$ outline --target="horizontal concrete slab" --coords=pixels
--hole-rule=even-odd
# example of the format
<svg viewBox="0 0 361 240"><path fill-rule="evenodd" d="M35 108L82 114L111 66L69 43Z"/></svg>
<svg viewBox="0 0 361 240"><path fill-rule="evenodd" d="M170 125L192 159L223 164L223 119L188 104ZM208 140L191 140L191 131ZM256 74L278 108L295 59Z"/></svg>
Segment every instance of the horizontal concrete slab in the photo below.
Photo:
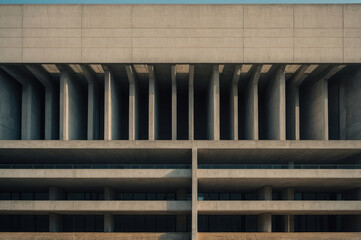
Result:
<svg viewBox="0 0 361 240"><path fill-rule="evenodd" d="M109 212L113 214L170 214L190 212L191 210L191 201L0 201L0 212L3 213L15 214L36 213L40 214L49 213L57 213L86 214L90 213L95 214L103 214Z"/></svg>
<svg viewBox="0 0 361 240"><path fill-rule="evenodd" d="M291 161L295 163L310 163L314 164L325 163L352 163L357 162L361 154L361 141L357 140L347 141L326 141L318 140L296 141L280 141L276 140L256 141L249 140L231 141L208 141L204 140L190 141L123 141L119 140L109 141L37 141L12 141L2 140L0 143L0 163L75 163L97 163L105 163L104 158L109 163L136 163L191 163L191 148L197 148L199 163L263 163L272 162L273 164L280 163L287 163Z"/></svg>
<svg viewBox="0 0 361 240"><path fill-rule="evenodd" d="M254 240L258 239L267 240L302 240L306 239L313 240L331 240L329 239L338 240L342 240L346 239L353 240L357 240L361 239L360 233L333 232L331 233L326 232L326 233L315 232L309 233L299 233L301 232L293 233L233 233L229 233L223 232L225 233L198 233L198 240L235 240L233 239L242 240Z"/></svg>
<svg viewBox="0 0 361 240"><path fill-rule="evenodd" d="M218 215L227 214L259 214L263 213L300 215L307 214L320 215L325 214L329 215L334 214L336 215L341 214L345 214L356 215L361 214L361 201L198 201L198 214L214 214Z"/></svg>

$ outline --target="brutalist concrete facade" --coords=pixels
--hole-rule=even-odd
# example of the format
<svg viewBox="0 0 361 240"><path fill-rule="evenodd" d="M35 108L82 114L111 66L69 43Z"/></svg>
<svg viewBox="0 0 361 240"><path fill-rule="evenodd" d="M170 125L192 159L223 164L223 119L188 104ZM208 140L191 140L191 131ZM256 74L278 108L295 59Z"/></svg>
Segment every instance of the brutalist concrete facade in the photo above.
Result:
<svg viewBox="0 0 361 240"><path fill-rule="evenodd" d="M0 5L0 239L193 239L361 239L361 4L336 5Z"/></svg>

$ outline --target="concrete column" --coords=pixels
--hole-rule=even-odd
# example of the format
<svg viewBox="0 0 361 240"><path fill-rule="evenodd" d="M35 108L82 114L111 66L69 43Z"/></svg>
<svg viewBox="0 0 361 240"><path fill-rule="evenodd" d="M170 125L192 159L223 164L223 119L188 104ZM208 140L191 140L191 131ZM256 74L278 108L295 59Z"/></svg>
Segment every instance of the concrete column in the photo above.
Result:
<svg viewBox="0 0 361 240"><path fill-rule="evenodd" d="M266 113L268 118L267 125L267 139L274 140L286 140L286 100L285 83L286 85L285 78L285 66L280 66L277 70L275 74L269 82L267 86L266 95Z"/></svg>
<svg viewBox="0 0 361 240"><path fill-rule="evenodd" d="M176 74L176 67L177 66L173 65L171 67L171 71L172 89L172 118L172 140L177 140L177 93Z"/></svg>
<svg viewBox="0 0 361 240"><path fill-rule="evenodd" d="M21 84L14 80L8 75L0 69L0 117L0 140L17 140L21 139L21 101L22 89Z"/></svg>
<svg viewBox="0 0 361 240"><path fill-rule="evenodd" d="M209 86L208 97L208 139L211 140L220 140L220 95L219 86L220 88L219 79L219 65L214 65L213 68L210 82Z"/></svg>
<svg viewBox="0 0 361 240"><path fill-rule="evenodd" d="M49 232L62 232L63 228L63 220L61 215L55 214L49 214Z"/></svg>
<svg viewBox="0 0 361 240"><path fill-rule="evenodd" d="M300 140L300 115L299 92L299 87L302 83L306 76L305 73L307 69L308 69L310 65L302 65L297 72L294 78L289 81L287 85L287 107L286 111L287 117L287 139L292 140Z"/></svg>
<svg viewBox="0 0 361 240"><path fill-rule="evenodd" d="M246 88L245 95L246 93L245 99L246 97L245 114L245 139L248 140L257 140L259 139L259 135L258 112L258 82L260 75L262 66L256 66L256 67L253 72L250 80Z"/></svg>
<svg viewBox="0 0 361 240"><path fill-rule="evenodd" d="M126 65L126 70L128 78L129 84L129 140L138 140L139 138L139 103L138 82L135 73L133 69L130 65Z"/></svg>
<svg viewBox="0 0 361 240"><path fill-rule="evenodd" d="M66 196L65 192L61 188L54 186L50 186L49 189L49 200L65 200Z"/></svg>
<svg viewBox="0 0 361 240"><path fill-rule="evenodd" d="M258 217L258 228L259 232L272 232L272 215L270 213L266 213L264 214L260 214Z"/></svg>
<svg viewBox="0 0 361 240"><path fill-rule="evenodd" d="M58 89L60 85L56 84L51 75L41 67L37 65L26 65L27 69L38 79L45 89L45 118L44 122L45 122L44 136L45 140L54 140L59 138L59 91Z"/></svg>
<svg viewBox="0 0 361 240"><path fill-rule="evenodd" d="M258 199L261 200L268 200L268 201L272 200L272 187L270 186L265 186L261 188L260 188L258 192Z"/></svg>
<svg viewBox="0 0 361 240"><path fill-rule="evenodd" d="M105 70L104 73L104 116L104 140L116 140L121 138L121 115L120 117L121 107L120 91L118 84L113 75L109 70Z"/></svg>
<svg viewBox="0 0 361 240"><path fill-rule="evenodd" d="M105 214L104 215L104 232L114 232L114 216L112 214L108 213L107 213Z"/></svg>
<svg viewBox="0 0 361 240"><path fill-rule="evenodd" d="M301 126L301 139L310 140L328 140L328 85L327 80L321 78L316 81L307 85L303 95L303 106Z"/></svg>
<svg viewBox="0 0 361 240"><path fill-rule="evenodd" d="M104 200L115 200L116 196L115 197L116 192L111 188L109 187L105 187L104 190Z"/></svg>
<svg viewBox="0 0 361 240"><path fill-rule="evenodd" d="M88 125L87 132L87 139L90 140L99 140L99 124L100 120L99 115L99 85L93 72L88 65L82 65L81 67L88 84L88 108L87 127Z"/></svg>
<svg viewBox="0 0 361 240"><path fill-rule="evenodd" d="M232 81L230 99L230 139L233 140L238 140L238 113L238 84L240 76L241 69L242 65L237 65L234 72Z"/></svg>
<svg viewBox="0 0 361 240"><path fill-rule="evenodd" d="M198 224L198 210L197 206L198 198L198 183L197 174L198 168L197 149L195 148L193 149L192 150L192 240L197 240Z"/></svg>
<svg viewBox="0 0 361 240"><path fill-rule="evenodd" d="M179 232L186 232L186 225L187 227L186 220L187 219L186 215L177 215L176 218L176 231ZM187 200L187 190L184 188L180 189L178 189L176 195L176 199L179 200L183 201Z"/></svg>
<svg viewBox="0 0 361 240"><path fill-rule="evenodd" d="M294 232L294 216L292 215L285 215L284 218L285 218L284 221L285 227L284 225L285 231L286 232ZM285 200L294 200L294 188L286 188L282 193L282 199Z"/></svg>
<svg viewBox="0 0 361 240"><path fill-rule="evenodd" d="M149 135L149 140L157 140L158 138L158 129L159 125L158 118L158 100L157 85L154 72L154 66L148 66L149 74Z"/></svg>
<svg viewBox="0 0 361 240"><path fill-rule="evenodd" d="M22 85L22 90L21 129L21 140L41 140L41 116L42 118L41 107L43 103L41 98L42 86L30 75L24 72L17 69L13 66L2 66L2 69L13 78Z"/></svg>
<svg viewBox="0 0 361 240"><path fill-rule="evenodd" d="M190 140L194 140L194 65L190 65L189 68L189 80L188 103L188 131L189 131L188 135L188 139Z"/></svg>
<svg viewBox="0 0 361 240"><path fill-rule="evenodd" d="M79 80L73 77L69 70L65 69L61 71L60 78L60 140L85 140L87 137L87 129L86 125L87 119L86 97L84 95L85 89L83 89Z"/></svg>

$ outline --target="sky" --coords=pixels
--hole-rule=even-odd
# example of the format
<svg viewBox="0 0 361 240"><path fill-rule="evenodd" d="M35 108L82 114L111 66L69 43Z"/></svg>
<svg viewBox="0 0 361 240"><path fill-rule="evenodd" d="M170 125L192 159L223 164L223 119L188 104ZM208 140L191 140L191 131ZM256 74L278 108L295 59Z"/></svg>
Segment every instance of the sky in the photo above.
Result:
<svg viewBox="0 0 361 240"><path fill-rule="evenodd" d="M361 0L0 0L0 4L266 4L304 4L321 4L352 3L361 3Z"/></svg>

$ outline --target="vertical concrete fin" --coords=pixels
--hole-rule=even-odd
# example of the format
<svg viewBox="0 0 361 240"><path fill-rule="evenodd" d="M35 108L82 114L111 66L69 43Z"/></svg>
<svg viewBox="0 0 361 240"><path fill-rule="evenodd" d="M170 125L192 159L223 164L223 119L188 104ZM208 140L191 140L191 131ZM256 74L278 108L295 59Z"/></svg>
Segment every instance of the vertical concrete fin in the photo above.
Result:
<svg viewBox="0 0 361 240"><path fill-rule="evenodd" d="M272 215L269 213L263 213L265 214L260 214L258 217L258 224L259 232L272 232Z"/></svg>
<svg viewBox="0 0 361 240"><path fill-rule="evenodd" d="M287 84L287 95L286 93L287 99L286 103L287 105L286 114L287 114L286 118L287 130L286 128L287 134L287 139L292 140L300 140L300 118L299 95L299 87L302 83L306 76L305 73L307 69L308 69L310 65L302 65L298 70L296 74Z"/></svg>
<svg viewBox="0 0 361 240"><path fill-rule="evenodd" d="M51 140L58 139L59 129L59 100L58 89L59 85L55 84L51 76L45 69L38 65L26 65L26 67L38 80L45 88L45 117L44 121L45 123L44 136L45 140Z"/></svg>
<svg viewBox="0 0 361 240"><path fill-rule="evenodd" d="M130 65L126 65L125 68L126 70L129 83L129 140L135 140L139 139L139 101L138 96L139 98L138 87L138 82L133 67Z"/></svg>
<svg viewBox="0 0 361 240"><path fill-rule="evenodd" d="M238 122L238 82L239 82L242 65L237 65L234 72L233 76L232 81L230 92L230 139L233 140L238 140L238 127L239 129Z"/></svg>
<svg viewBox="0 0 361 240"><path fill-rule="evenodd" d="M172 123L171 122L172 128L172 140L177 140L177 92L176 73L176 65L172 65L171 68L171 72L172 90L172 105L171 109L172 113L171 119Z"/></svg>
<svg viewBox="0 0 361 240"><path fill-rule="evenodd" d="M188 131L189 131L188 135L188 139L190 140L194 140L194 65L190 65L189 67L189 71L188 88L189 86L188 93Z"/></svg>
<svg viewBox="0 0 361 240"><path fill-rule="evenodd" d="M107 69L104 73L104 140L112 140L112 91L112 75Z"/></svg>
<svg viewBox="0 0 361 240"><path fill-rule="evenodd" d="M258 115L258 83L262 67L262 65L257 65L253 71L253 72L246 88L246 93L245 91L246 96L245 107L245 138L248 140L258 140L259 138Z"/></svg>
<svg viewBox="0 0 361 240"><path fill-rule="evenodd" d="M105 213L104 216L104 232L114 232L114 216L110 213Z"/></svg>
<svg viewBox="0 0 361 240"><path fill-rule="evenodd" d="M197 205L198 199L198 180L197 176L198 168L198 152L197 148L193 148L192 151L192 225L191 232L192 240L197 240L198 224L198 203Z"/></svg>
<svg viewBox="0 0 361 240"><path fill-rule="evenodd" d="M214 65L212 69L211 77L209 85L208 96L208 139L211 140L220 140L220 106L219 75L219 65Z"/></svg>
<svg viewBox="0 0 361 240"><path fill-rule="evenodd" d="M87 81L88 85L88 102L87 127L88 125L87 132L87 139L90 140L98 140L99 138L99 121L100 123L99 116L99 86L96 80L96 78L93 72L88 65L81 65L81 68Z"/></svg>
<svg viewBox="0 0 361 240"><path fill-rule="evenodd" d="M67 72L61 72L60 75L60 117L59 136L60 140L69 140L69 88L69 82L68 84L69 78Z"/></svg>
<svg viewBox="0 0 361 240"><path fill-rule="evenodd" d="M148 66L149 74L149 135L149 140L157 140L158 138L158 106L157 85L155 77L154 68L154 66L150 65Z"/></svg>
<svg viewBox="0 0 361 240"><path fill-rule="evenodd" d="M276 71L268 83L266 93L266 100L265 105L266 103L267 121L267 139L274 140L286 140L286 114L285 110L286 104L285 96L286 98L285 89L285 65L278 67Z"/></svg>

